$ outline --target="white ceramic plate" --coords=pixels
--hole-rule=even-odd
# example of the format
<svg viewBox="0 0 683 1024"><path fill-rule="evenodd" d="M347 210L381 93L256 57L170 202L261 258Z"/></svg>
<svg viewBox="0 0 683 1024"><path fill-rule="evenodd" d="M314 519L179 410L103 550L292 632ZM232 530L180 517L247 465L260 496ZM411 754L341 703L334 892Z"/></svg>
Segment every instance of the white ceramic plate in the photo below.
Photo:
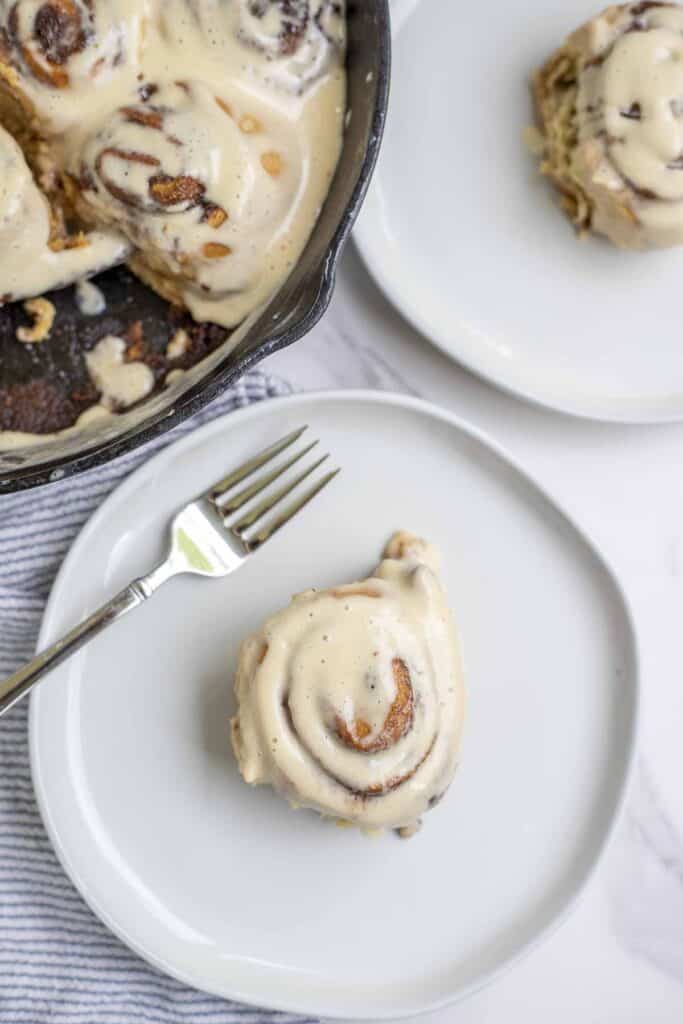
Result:
<svg viewBox="0 0 683 1024"><path fill-rule="evenodd" d="M683 335L680 312L680 282L683 275L683 248L648 254L622 253L597 237L578 242L548 183L541 178L523 140L523 129L533 121L529 76L574 27L600 9L593 0L502 0L464 5L448 0L397 0L398 20L390 111L380 163L354 236L376 281L408 320L453 358L500 387L538 403L581 416L627 422L659 422L683 419Z"/></svg>
<svg viewBox="0 0 683 1024"><path fill-rule="evenodd" d="M31 742L35 788L48 830L65 868L91 907L124 941L160 968L200 989L260 1004L312 1014L381 1019L435 1008L480 986L527 949L565 913L593 869L608 837L623 794L633 750L637 687L634 637L619 587L592 545L530 480L490 443L447 413L415 400L364 391L301 396L260 405L209 425L153 459L114 493L81 534L59 574L46 614L41 641L47 642L161 555L163 527L172 511L242 459L304 422L332 453L344 471L314 504L235 576L224 581L178 580L57 672L33 697ZM251 790L241 782L229 746L227 720L232 708L231 679L239 639L298 591L362 577L375 564L387 537L402 526L431 538L443 551L445 577L464 643L470 703L462 765L448 798L426 818L423 831L409 842L338 829L305 812L294 813L268 789Z"/></svg>

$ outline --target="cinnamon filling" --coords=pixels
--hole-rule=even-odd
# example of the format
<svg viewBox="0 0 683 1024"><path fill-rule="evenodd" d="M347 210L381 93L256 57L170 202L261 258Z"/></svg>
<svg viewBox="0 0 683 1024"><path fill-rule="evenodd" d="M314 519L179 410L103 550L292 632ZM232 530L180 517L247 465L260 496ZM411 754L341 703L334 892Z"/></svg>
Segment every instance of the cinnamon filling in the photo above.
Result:
<svg viewBox="0 0 683 1024"><path fill-rule="evenodd" d="M350 728L340 716L336 716L336 731L339 739L348 746L363 753L377 753L396 743L405 736L413 724L414 706L414 696L408 669L403 660L395 657L392 661L392 672L396 685L396 695L380 731L373 738L371 726L362 719L356 719Z"/></svg>

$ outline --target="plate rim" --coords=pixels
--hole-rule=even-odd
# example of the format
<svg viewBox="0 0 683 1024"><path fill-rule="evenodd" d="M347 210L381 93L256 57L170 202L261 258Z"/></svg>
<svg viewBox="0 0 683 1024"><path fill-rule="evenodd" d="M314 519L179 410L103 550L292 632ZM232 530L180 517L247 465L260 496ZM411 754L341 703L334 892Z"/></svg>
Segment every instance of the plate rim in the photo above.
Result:
<svg viewBox="0 0 683 1024"><path fill-rule="evenodd" d="M680 399L680 408L676 411L621 412L595 408L589 403L584 405L580 398L576 401L557 399L533 388L506 379L486 367L483 360L450 344L439 327L433 327L421 313L418 305L410 301L410 290L401 286L408 279L401 275L401 260L391 261L391 274L383 268L385 263L381 250L387 236L382 227L382 219L373 213L373 200L378 194L383 174L383 159L381 153L361 211L352 233L352 239L367 271L378 288L401 317L423 337L452 361L503 393L540 409L562 414L575 419L591 422L631 425L659 425L683 422L683 390ZM399 13L392 18L392 41L395 47L412 18L418 13L423 0L392 0ZM386 153L386 138L391 129L391 106L385 133L384 153Z"/></svg>
<svg viewBox="0 0 683 1024"><path fill-rule="evenodd" d="M627 593L612 565L599 546L556 497L503 446L485 432L453 412L431 401L390 391L363 389L318 389L257 402L216 418L170 444L142 463L116 486L88 519L74 539L52 585L41 621L37 650L49 643L58 609L60 590L79 554L80 546L98 531L111 502L119 501L137 486L138 479L214 433L220 433L229 425L239 426L266 413L312 403L324 405L328 402L379 404L411 411L446 424L485 448L522 478L525 485L544 500L589 552L613 589L629 638L632 655L631 690L632 713L624 747L625 761L610 814L605 818L593 857L557 912L529 940L475 981L453 990L450 994L424 1003L418 1012L391 1005L373 1013L376 1021L390 1021L436 1011L462 1001L500 978L546 941L570 916L605 858L622 817L633 779L641 727L642 685L641 658L636 619ZM31 777L39 811L52 848L62 868L91 912L129 949L157 970L197 991L262 1009L337 1019L360 1021L368 1020L362 1013L333 1006L311 1006L304 998L270 1003L266 992L262 995L234 988L230 995L205 986L198 987L195 980L134 940L112 918L110 911L96 900L71 862L64 846L59 841L41 779L38 737L41 686L31 693L28 730Z"/></svg>

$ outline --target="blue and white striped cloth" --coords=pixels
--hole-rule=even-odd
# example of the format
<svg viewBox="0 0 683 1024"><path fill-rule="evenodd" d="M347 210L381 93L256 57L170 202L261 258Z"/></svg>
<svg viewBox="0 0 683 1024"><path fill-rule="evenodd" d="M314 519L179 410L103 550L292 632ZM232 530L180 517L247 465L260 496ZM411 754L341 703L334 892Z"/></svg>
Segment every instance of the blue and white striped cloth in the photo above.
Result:
<svg viewBox="0 0 683 1024"><path fill-rule="evenodd" d="M24 701L0 722L0 1024L249 1024L279 1022L303 1024L302 1019L249 1009L192 991L156 972L112 936L87 908L56 861L39 816L31 783L27 738L27 707ZM83 523L120 481L152 453L202 423L239 406L285 392L285 386L255 372L202 413L163 438L103 468L45 490L0 498L0 675L7 675L33 654L44 605L53 579L70 545Z"/></svg>

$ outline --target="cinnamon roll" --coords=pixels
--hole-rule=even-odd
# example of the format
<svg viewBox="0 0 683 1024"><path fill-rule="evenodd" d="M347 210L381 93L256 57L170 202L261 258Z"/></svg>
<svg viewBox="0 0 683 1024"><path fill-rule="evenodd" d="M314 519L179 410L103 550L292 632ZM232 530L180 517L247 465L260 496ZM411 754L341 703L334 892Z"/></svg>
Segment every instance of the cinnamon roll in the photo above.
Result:
<svg viewBox="0 0 683 1024"><path fill-rule="evenodd" d="M683 7L674 3L640 2L611 7L576 31L535 75L535 94L544 140L543 171L553 179L563 196L563 206L581 232L591 230L607 237L617 246L633 249L663 248L683 244Z"/></svg>
<svg viewBox="0 0 683 1024"><path fill-rule="evenodd" d="M346 24L343 0L173 0L164 10L163 21L166 34L178 44L186 45L189 36L202 38L207 52L219 61L224 59L226 50L236 38L250 53L250 74L287 91L301 93L339 62L346 46Z"/></svg>
<svg viewBox="0 0 683 1024"><path fill-rule="evenodd" d="M0 126L0 303L41 295L45 292L88 277L126 258L130 250L128 242L117 232L96 231L89 234L70 235L52 211L47 199L37 186L20 148L12 136Z"/></svg>
<svg viewBox="0 0 683 1024"><path fill-rule="evenodd" d="M235 684L239 710L232 721L232 742L243 778L250 784L271 784L294 805L311 808L323 815L372 829L415 830L422 814L442 797L456 773L465 695L454 629L438 573L438 559L433 547L407 534L396 534L387 547L384 560L368 580L323 591L309 591L295 597L289 607L274 616L242 645Z"/></svg>
<svg viewBox="0 0 683 1024"><path fill-rule="evenodd" d="M93 132L71 162L72 200L85 223L113 225L123 230L137 250L130 265L149 284L171 301L188 308L198 319L218 319L225 326L233 326L270 293L273 276L283 276L292 262L292 236L283 226L305 179L302 153L286 121L264 104L231 96L229 104L209 86L201 81L179 81L150 90L145 98L117 109Z"/></svg>
<svg viewBox="0 0 683 1024"><path fill-rule="evenodd" d="M145 30L149 18L150 0L0 0L0 79L42 122L49 132L60 131L88 116L89 109L104 104L108 91L133 86L141 57Z"/></svg>

